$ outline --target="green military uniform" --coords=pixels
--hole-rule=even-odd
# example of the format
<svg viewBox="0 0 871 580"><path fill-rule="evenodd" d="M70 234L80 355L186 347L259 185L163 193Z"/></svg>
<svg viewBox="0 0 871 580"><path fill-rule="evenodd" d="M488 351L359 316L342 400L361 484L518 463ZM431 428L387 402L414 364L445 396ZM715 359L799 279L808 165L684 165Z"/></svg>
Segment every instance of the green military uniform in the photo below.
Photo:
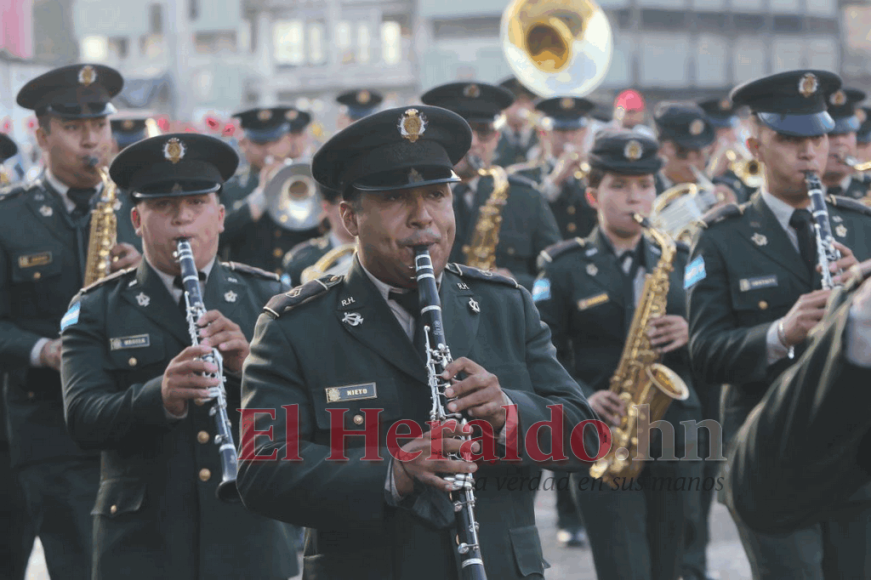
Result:
<svg viewBox="0 0 871 580"><path fill-rule="evenodd" d="M561 236L565 239L576 237L583 237L589 234L596 225L597 221L596 211L589 204L586 199L586 181L577 172L565 181L559 189L553 201L549 201L549 206L558 226ZM554 170L555 160L551 159L543 163L533 165L525 169L521 169L516 174L531 180L541 190L546 177Z"/></svg>
<svg viewBox="0 0 871 580"><path fill-rule="evenodd" d="M530 122L517 132L507 125L502 128L500 139L495 152L494 164L505 167L515 164L527 162L533 154L535 149L540 146L540 142L536 126ZM531 103L539 98L531 92L515 77L511 76L500 82L499 86L511 92L516 100L525 98Z"/></svg>
<svg viewBox="0 0 871 580"><path fill-rule="evenodd" d="M868 196L871 185L871 176L863 174L856 174L849 177L849 183L845 189L841 185L826 188L826 193L832 195L840 195L857 200L861 200Z"/></svg>
<svg viewBox="0 0 871 580"><path fill-rule="evenodd" d="M804 355L775 381L765 397L751 413L739 432L727 472L727 505L749 526L765 533L785 533L830 519L858 489L871 483L871 416L867 411L871 402L871 392L863 388L871 379L871 369L850 360L848 350L852 337L848 331L855 294L863 279L858 276L831 298L822 327L815 334ZM831 577L847 577L834 570ZM855 510L855 503L848 503L849 510ZM841 540L849 545L850 537Z"/></svg>
<svg viewBox="0 0 871 580"><path fill-rule="evenodd" d="M69 433L82 448L101 453L102 470L93 513L94 519L93 579L138 578L205 579L245 577L282 580L298 573L294 544L284 525L249 513L241 503L220 502L215 493L222 478L222 465L212 404L188 403L184 418L169 415L163 402L162 383L167 366L191 341L182 288L171 294L171 273L164 273L169 283L144 258L136 269L130 269L88 287L76 295L61 323L63 346L63 402ZM145 200L214 193L235 170L239 158L230 146L213 137L184 133L158 136L127 147L114 161L109 171L117 184L131 188L136 198ZM252 267L214 261L202 271L204 308L221 311L250 341L257 314L270 297L286 289L275 275ZM235 442L239 440L240 378L225 370L227 405Z"/></svg>
<svg viewBox="0 0 871 580"><path fill-rule="evenodd" d="M721 423L728 450L735 444L737 432L778 375L793 363L786 355L779 359L771 340L773 324L788 313L800 296L820 287L820 274L812 273L780 219L797 220L802 216L783 203L761 191L747 204L726 206L709 214L694 245L687 276L691 357L698 379L725 385ZM827 569L833 563L841 569L836 577L863 577L867 570L864 563L871 519L871 490L865 489L853 498L851 517L834 517L823 527L809 527L778 536L753 531L736 518L740 535L756 577L831 577ZM834 123L825 111L824 95L837 89L841 81L835 74L818 71L792 71L753 81L733 90L732 101L749 104L763 124L780 133L810 138L828 131ZM864 206L846 198L827 198L831 227L835 240L850 248L860 261L871 256L871 212ZM849 526L851 541L837 545ZM791 235L806 235L797 226L789 225ZM794 349L801 355L804 344Z"/></svg>
<svg viewBox="0 0 871 580"><path fill-rule="evenodd" d="M285 255L282 265L282 280L291 286L296 286L301 284L301 274L308 267L313 265L322 257L335 247L329 234L309 240L297 245Z"/></svg>
<svg viewBox="0 0 871 580"><path fill-rule="evenodd" d="M81 450L69 436L64 420L60 374L51 368L32 365L31 357L42 339L57 339L60 321L71 299L82 288L89 235L89 206L97 197L97 190L57 191L45 175L32 182L15 186L0 198L0 337L0 353L5 379L5 396L12 463L24 491L27 508L44 550L49 574L55 577L91 579L91 511L99 484L99 454ZM37 113L62 119L104 118L115 111L108 100L120 91L124 81L116 70L100 65L74 65L55 69L27 83L17 95L18 104ZM136 240L124 196L118 213L118 241L132 243ZM81 203L72 213L67 208L66 201Z"/></svg>

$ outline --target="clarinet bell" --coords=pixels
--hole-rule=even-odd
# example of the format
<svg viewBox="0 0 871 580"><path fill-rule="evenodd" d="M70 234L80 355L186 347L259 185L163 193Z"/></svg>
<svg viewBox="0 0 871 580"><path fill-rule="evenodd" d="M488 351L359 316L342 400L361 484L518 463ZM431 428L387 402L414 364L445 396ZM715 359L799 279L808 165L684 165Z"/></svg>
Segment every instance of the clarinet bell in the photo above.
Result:
<svg viewBox="0 0 871 580"><path fill-rule="evenodd" d="M235 480L223 480L218 486L216 492L217 499L227 503L239 503L241 500Z"/></svg>

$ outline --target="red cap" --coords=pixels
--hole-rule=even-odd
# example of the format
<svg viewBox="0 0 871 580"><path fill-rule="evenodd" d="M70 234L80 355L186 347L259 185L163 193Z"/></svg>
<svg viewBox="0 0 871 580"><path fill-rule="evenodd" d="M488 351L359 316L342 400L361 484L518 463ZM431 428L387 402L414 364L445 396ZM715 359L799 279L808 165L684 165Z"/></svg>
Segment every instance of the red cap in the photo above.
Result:
<svg viewBox="0 0 871 580"><path fill-rule="evenodd" d="M641 94L635 90L629 89L621 92L615 100L614 105L615 108L621 108L626 111L635 111L644 110L645 106L644 100Z"/></svg>
<svg viewBox="0 0 871 580"><path fill-rule="evenodd" d="M168 118L164 116L160 116L162 117L158 117L157 122L159 128L161 132L165 133L169 132L170 126L170 122Z"/></svg>

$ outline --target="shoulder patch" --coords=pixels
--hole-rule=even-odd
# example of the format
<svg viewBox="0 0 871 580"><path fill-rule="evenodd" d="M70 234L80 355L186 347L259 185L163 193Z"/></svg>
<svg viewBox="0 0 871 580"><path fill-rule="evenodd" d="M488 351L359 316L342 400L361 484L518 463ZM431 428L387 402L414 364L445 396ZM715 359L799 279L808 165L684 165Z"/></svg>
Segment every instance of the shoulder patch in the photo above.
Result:
<svg viewBox="0 0 871 580"><path fill-rule="evenodd" d="M544 269L547 265L561 255L573 250L582 249L585 245L587 240L577 237L572 239L562 241L548 247L541 251L537 259L537 268L540 270Z"/></svg>
<svg viewBox="0 0 871 580"><path fill-rule="evenodd" d="M131 267L115 272L99 280L80 290L80 294L85 294L92 291L125 275L136 270L136 267Z"/></svg>
<svg viewBox="0 0 871 580"><path fill-rule="evenodd" d="M276 319L293 309L316 298L325 294L332 288L336 287L344 280L343 276L332 275L313 280L301 286L294 288L286 293L274 296L263 309L271 318Z"/></svg>
<svg viewBox="0 0 871 580"><path fill-rule="evenodd" d="M733 203L731 203L708 211L701 219L701 224L703 228L728 219L743 215L747 204L738 205Z"/></svg>
<svg viewBox="0 0 871 580"><path fill-rule="evenodd" d="M452 263L446 265L446 270L465 278L488 281L503 284L515 288L521 287L514 279L491 272L468 266Z"/></svg>
<svg viewBox="0 0 871 580"><path fill-rule="evenodd" d="M871 216L871 207L870 207L859 201L844 196L828 195L827 200L832 206L862 214L867 216Z"/></svg>
<svg viewBox="0 0 871 580"><path fill-rule="evenodd" d="M236 262L222 262L221 265L229 270L252 275L265 279L273 281L279 281L279 276L275 273L266 271L259 268Z"/></svg>

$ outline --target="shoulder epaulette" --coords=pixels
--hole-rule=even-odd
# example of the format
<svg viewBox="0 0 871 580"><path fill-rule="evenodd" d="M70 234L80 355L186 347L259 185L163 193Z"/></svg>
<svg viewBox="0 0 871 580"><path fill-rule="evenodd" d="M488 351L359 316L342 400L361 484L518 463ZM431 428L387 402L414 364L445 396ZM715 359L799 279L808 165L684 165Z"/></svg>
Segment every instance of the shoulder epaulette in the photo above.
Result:
<svg viewBox="0 0 871 580"><path fill-rule="evenodd" d="M508 180L510 184L523 186L534 190L538 190L538 184L531 179L521 175L514 173L508 173Z"/></svg>
<svg viewBox="0 0 871 580"><path fill-rule="evenodd" d="M12 199L28 192L35 188L39 184L38 180L33 182L25 183L20 182L0 188L0 201Z"/></svg>
<svg viewBox="0 0 871 580"><path fill-rule="evenodd" d="M586 240L582 238L577 237L572 239L562 241L552 245L542 250L537 258L537 268L540 270L544 269L547 265L561 255L572 250L583 248L586 244Z"/></svg>
<svg viewBox="0 0 871 580"><path fill-rule="evenodd" d="M727 219L743 215L746 207L746 204L739 205L734 203L730 203L723 206L712 209L703 216L700 221L700 225L704 228Z"/></svg>
<svg viewBox="0 0 871 580"><path fill-rule="evenodd" d="M328 275L292 289L286 293L275 296L271 299L263 309L271 318L276 319L293 309L314 299L325 294L332 288L336 286L345 279L343 276L333 275Z"/></svg>
<svg viewBox="0 0 871 580"><path fill-rule="evenodd" d="M474 267L452 263L446 265L447 270L462 277L478 280L483 280L502 284L510 286L514 288L520 288L519 284L513 279L490 271L484 271Z"/></svg>
<svg viewBox="0 0 871 580"><path fill-rule="evenodd" d="M113 273L81 289L79 293L85 294L125 275L136 270L136 267L130 267Z"/></svg>
<svg viewBox="0 0 871 580"><path fill-rule="evenodd" d="M847 197L834 195L827 196L827 201L832 205L839 208L860 213L871 217L871 207L870 207L859 201Z"/></svg>
<svg viewBox="0 0 871 580"><path fill-rule="evenodd" d="M229 269L229 270L253 275L265 279L273 281L279 281L279 276L273 272L269 272L259 268L245 264L234 262L221 262L222 266Z"/></svg>

